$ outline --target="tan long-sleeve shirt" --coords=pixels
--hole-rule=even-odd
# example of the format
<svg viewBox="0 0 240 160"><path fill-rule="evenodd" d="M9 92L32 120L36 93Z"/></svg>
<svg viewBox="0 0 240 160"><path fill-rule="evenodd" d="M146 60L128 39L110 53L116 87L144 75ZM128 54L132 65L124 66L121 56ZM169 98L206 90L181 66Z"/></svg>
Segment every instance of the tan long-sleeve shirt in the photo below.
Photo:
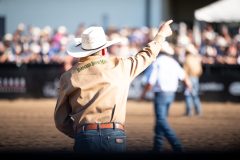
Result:
<svg viewBox="0 0 240 160"><path fill-rule="evenodd" d="M152 42L151 42L136 55L128 58L110 57L109 58L98 55L81 58L79 62L61 76L60 81L59 95L55 109L54 118L57 129L70 137L74 138L74 133L77 125L80 125L90 123L95 123L118 122L123 124L125 123L126 105L128 94L130 84L134 78L147 68L156 58L161 48L161 44L165 39L159 35L157 35Z"/></svg>
<svg viewBox="0 0 240 160"><path fill-rule="evenodd" d="M203 71L202 70L202 66L201 59L200 55L188 54L186 57L185 62L183 66L185 71L188 76L193 77L200 77Z"/></svg>

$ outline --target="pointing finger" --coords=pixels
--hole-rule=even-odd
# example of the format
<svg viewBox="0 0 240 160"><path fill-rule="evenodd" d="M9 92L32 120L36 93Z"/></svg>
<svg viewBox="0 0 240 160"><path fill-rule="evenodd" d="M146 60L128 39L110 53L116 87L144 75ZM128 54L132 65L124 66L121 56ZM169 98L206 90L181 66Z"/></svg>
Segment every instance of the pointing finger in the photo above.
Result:
<svg viewBox="0 0 240 160"><path fill-rule="evenodd" d="M173 20L169 20L164 24L169 25L173 22Z"/></svg>

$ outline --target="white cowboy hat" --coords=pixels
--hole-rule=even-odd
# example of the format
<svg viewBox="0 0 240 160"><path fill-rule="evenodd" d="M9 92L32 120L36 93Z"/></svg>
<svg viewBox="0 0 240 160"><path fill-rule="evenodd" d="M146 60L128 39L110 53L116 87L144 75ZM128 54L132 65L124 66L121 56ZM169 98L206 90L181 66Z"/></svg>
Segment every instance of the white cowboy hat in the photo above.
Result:
<svg viewBox="0 0 240 160"><path fill-rule="evenodd" d="M166 41L164 41L162 45L161 52L163 52L169 55L173 56L174 54L174 50L172 46Z"/></svg>
<svg viewBox="0 0 240 160"><path fill-rule="evenodd" d="M69 41L68 45L67 46L67 53L71 56L77 58L85 57L93 54L101 50L102 49L112 45L116 43L120 42L120 40L107 41L105 33L102 27L98 27L92 26L94 27L90 27L83 31L81 38L75 38Z"/></svg>

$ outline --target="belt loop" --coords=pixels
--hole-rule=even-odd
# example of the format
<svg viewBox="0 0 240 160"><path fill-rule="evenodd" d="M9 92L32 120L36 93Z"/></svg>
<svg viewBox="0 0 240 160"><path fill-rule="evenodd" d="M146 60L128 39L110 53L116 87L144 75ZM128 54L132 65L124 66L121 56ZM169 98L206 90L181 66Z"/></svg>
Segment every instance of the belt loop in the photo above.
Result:
<svg viewBox="0 0 240 160"><path fill-rule="evenodd" d="M99 131L101 127L100 128L100 123L97 123L97 130Z"/></svg>
<svg viewBox="0 0 240 160"><path fill-rule="evenodd" d="M115 130L116 129L116 125L114 121L113 123L113 129Z"/></svg>
<svg viewBox="0 0 240 160"><path fill-rule="evenodd" d="M78 128L77 125L75 125L74 130L74 132L75 136L76 136L78 132Z"/></svg>
<svg viewBox="0 0 240 160"><path fill-rule="evenodd" d="M83 125L82 130L85 131L85 125Z"/></svg>

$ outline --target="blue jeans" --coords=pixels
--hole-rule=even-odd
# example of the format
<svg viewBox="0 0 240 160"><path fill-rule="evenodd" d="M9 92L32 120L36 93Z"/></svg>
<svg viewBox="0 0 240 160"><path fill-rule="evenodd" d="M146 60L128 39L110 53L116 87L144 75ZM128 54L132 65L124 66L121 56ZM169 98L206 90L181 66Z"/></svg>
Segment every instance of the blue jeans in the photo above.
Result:
<svg viewBox="0 0 240 160"><path fill-rule="evenodd" d="M202 114L201 113L201 104L199 96L199 79L196 77L190 77L190 78L192 85L192 89L191 91L187 90L185 92L186 111L186 115L189 116L193 115L192 114L192 106L194 106L195 110L195 114L198 115Z"/></svg>
<svg viewBox="0 0 240 160"><path fill-rule="evenodd" d="M178 152L182 151L182 146L180 141L173 130L170 126L167 120L167 113L169 108L175 97L175 93L173 92L157 92L155 93L154 104L156 120L155 128L154 145L153 150L158 152L159 151L163 151L164 136L166 138L172 147L174 151Z"/></svg>
<svg viewBox="0 0 240 160"><path fill-rule="evenodd" d="M101 129L97 130L92 130L82 131L78 133L77 134L75 138L74 151L78 153L114 153L125 152L126 150L126 135L124 131L117 129Z"/></svg>

